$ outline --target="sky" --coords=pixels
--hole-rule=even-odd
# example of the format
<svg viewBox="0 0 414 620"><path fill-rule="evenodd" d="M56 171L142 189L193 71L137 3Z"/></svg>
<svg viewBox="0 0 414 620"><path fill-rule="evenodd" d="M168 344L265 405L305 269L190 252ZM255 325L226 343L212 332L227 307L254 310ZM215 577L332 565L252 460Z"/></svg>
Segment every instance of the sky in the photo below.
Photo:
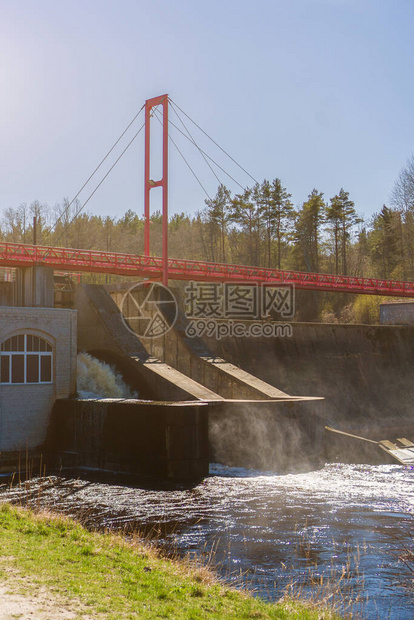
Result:
<svg viewBox="0 0 414 620"><path fill-rule="evenodd" d="M214 196L220 180L235 194L258 180L280 178L298 208L315 187L327 200L344 188L366 221L385 204L390 204L390 193L399 172L414 152L414 2L408 0L217 0L150 0L0 0L0 155L1 177L0 212L36 200L51 206L73 197L143 105L145 100L166 93L252 176L248 176L211 143L185 116L179 113L194 139L234 180L213 165L215 177L197 149L171 126L171 136L189 165L170 142L169 187L170 213L183 212L193 214L204 207L204 198ZM87 204L87 212L118 218L130 209L142 216L144 196L143 175L144 134L143 130ZM82 205L144 121L142 114L96 175L78 197ZM152 177L157 176L160 147L159 123L155 117L151 124L153 131ZM152 190L151 209L159 208L161 190ZM169 119L184 129L173 108Z"/></svg>

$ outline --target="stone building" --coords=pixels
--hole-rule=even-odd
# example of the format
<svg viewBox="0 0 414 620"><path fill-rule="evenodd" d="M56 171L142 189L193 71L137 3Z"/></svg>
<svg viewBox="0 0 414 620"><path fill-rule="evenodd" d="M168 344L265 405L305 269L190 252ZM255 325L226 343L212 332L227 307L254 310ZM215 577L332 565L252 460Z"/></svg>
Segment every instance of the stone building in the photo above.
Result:
<svg viewBox="0 0 414 620"><path fill-rule="evenodd" d="M42 445L45 440L52 408L56 398L66 398L76 393L76 356L77 350L76 311L46 307L8 307L2 306L0 313L0 453L23 450L32 450Z"/></svg>

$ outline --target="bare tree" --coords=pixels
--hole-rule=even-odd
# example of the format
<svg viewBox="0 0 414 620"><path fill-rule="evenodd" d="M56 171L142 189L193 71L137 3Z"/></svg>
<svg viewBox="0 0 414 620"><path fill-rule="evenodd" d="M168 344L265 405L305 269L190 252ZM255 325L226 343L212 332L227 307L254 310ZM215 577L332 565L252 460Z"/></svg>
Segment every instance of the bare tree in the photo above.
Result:
<svg viewBox="0 0 414 620"><path fill-rule="evenodd" d="M414 210L414 154L408 160L405 167L400 172L399 176L396 181L391 196L391 200L394 207L401 211Z"/></svg>

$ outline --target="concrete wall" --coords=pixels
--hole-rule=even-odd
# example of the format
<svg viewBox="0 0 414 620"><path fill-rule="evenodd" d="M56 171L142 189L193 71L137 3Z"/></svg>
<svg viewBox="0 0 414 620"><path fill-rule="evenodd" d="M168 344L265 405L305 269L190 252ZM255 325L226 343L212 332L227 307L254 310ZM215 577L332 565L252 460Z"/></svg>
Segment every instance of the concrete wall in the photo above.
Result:
<svg viewBox="0 0 414 620"><path fill-rule="evenodd" d="M291 394L302 395L310 394L324 397L327 420L331 425L356 434L362 434L365 428L372 439L387 439L387 433L401 429L414 431L414 327L292 323L293 333L292 338L240 338L206 339L207 345L214 353L255 374L265 381Z"/></svg>
<svg viewBox="0 0 414 620"><path fill-rule="evenodd" d="M6 306L10 307L15 305L15 296L16 298L15 283L8 281L4 281L0 283L0 306Z"/></svg>
<svg viewBox="0 0 414 620"><path fill-rule="evenodd" d="M322 447L324 426L319 399L266 401L218 401L209 403L185 402L172 403L149 401L105 399L101 400L71 400L57 401L54 408L48 443L52 449L47 461L65 467L89 468L147 476L194 479L208 475L209 460L229 465L281 471L314 467L322 462Z"/></svg>
<svg viewBox="0 0 414 620"><path fill-rule="evenodd" d="M169 400L188 400L197 399L214 400L220 397L177 370L150 355L146 350L140 340L128 329L123 321L120 311L105 289L98 285L89 285L83 284L78 286L77 291L78 325L78 349L94 354L108 362L114 361L127 379L137 389L141 398L145 398Z"/></svg>
<svg viewBox="0 0 414 620"><path fill-rule="evenodd" d="M404 301L406 302L386 303L380 304L380 321L381 325L414 325L414 301Z"/></svg>
<svg viewBox="0 0 414 620"><path fill-rule="evenodd" d="M379 440L394 437L400 432L411 436L414 432L414 352L413 347L414 327L292 323L292 337L224 337L219 340L207 337L190 339L185 336L185 316L180 315L174 329L162 337L150 341L142 340L148 350L223 396L233 398L261 398L254 391L254 385L239 386L235 378L238 370L246 371L279 391L279 395L312 396L324 397L327 420L332 426ZM399 308L407 315L412 312L414 322L414 303L386 304L386 311L395 313ZM125 290L112 286L111 293L119 305ZM225 370L233 364L232 377ZM247 329L251 322L245 321Z"/></svg>
<svg viewBox="0 0 414 620"><path fill-rule="evenodd" d="M184 479L197 479L208 475L208 406L204 403L168 403L105 399L97 401L87 400L74 400L58 401L55 405L48 443L63 467L96 468L108 471L163 478Z"/></svg>
<svg viewBox="0 0 414 620"><path fill-rule="evenodd" d="M16 305L30 307L48 307L53 308L54 304L54 295L53 290L54 286L53 273L53 267L36 266L25 268L17 269L15 286L16 292Z"/></svg>
<svg viewBox="0 0 414 620"><path fill-rule="evenodd" d="M15 308L1 307L0 312L0 342L3 342L12 336L25 333L40 336L52 344L53 354L53 384L0 384L0 451L11 451L31 449L38 447L45 441L51 410L56 399L68 397L76 392L76 311L47 308Z"/></svg>
<svg viewBox="0 0 414 620"><path fill-rule="evenodd" d="M148 338L140 336L140 341L150 355L164 362L170 366L223 398L232 399L277 399L290 396L273 385L267 384L259 379L254 374L247 373L241 368L218 356L213 354L201 338L186 336L188 321L184 313L178 308L178 315L173 328L160 337ZM136 312L136 307L129 296L124 296L131 286L131 282L107 285L107 289L117 305L128 317L133 317ZM170 323L174 320L168 314L173 309L168 305L160 304L157 308L149 305L148 312L161 311ZM171 289L175 296L179 299L178 291Z"/></svg>
<svg viewBox="0 0 414 620"><path fill-rule="evenodd" d="M227 464L280 470L300 463L302 467L317 462L322 452L322 438L324 426L324 414L323 399L289 397L279 390L221 359L209 361L199 356L211 354L201 341L186 343L183 337L184 328L171 330L168 339L160 338L154 348L147 344L149 351L144 348L143 341L126 329L117 306L102 286L81 285L78 290L79 332L81 346L92 352L94 347L117 354L125 369L132 362L137 371L152 386L155 398L165 398L165 392L178 394L187 393L186 398L209 400L209 434L211 459ZM200 367L212 372L203 371L202 378L209 385L216 385L220 391L220 395L194 380ZM164 363L149 353L157 351L162 357L175 363L178 369ZM222 395L230 392L236 400L226 400ZM152 377L146 377L144 372L151 371ZM217 361L221 367L215 368ZM243 398L244 393L251 397Z"/></svg>
<svg viewBox="0 0 414 620"><path fill-rule="evenodd" d="M275 401L237 400L213 403L209 411L209 436L212 461L232 466L249 467L262 470L269 470L281 472L296 470L313 469L324 462L323 444L325 423L322 399L315 398L299 399L289 398Z"/></svg>

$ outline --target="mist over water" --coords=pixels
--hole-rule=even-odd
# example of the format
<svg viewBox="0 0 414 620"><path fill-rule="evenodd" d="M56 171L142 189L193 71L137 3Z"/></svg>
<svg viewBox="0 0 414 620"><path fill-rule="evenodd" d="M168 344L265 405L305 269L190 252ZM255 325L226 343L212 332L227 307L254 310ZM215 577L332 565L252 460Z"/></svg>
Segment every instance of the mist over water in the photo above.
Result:
<svg viewBox="0 0 414 620"><path fill-rule="evenodd" d="M23 484L10 490L5 486L0 490L9 500L54 508L75 517L81 514L91 526L114 529L135 528L155 539L158 544L209 562L223 579L239 587L248 586L259 596L271 600L278 599L292 582L305 593L311 593L320 581L331 577L334 585L338 583L343 602L354 601L351 608L354 615L369 620L411 620L414 616L413 592L402 584L413 579L410 571L397 558L404 546L412 549L413 512L414 504L412 469L396 465L358 465L328 464L319 470L296 474L280 474L211 465L209 477L193 487L174 486L157 489L134 485L94 482L90 480L49 478L34 480L29 488Z"/></svg>
<svg viewBox="0 0 414 620"><path fill-rule="evenodd" d="M111 366L86 353L78 353L77 360L77 391L80 398L138 398L138 394L130 390L129 386L124 381L122 375Z"/></svg>

